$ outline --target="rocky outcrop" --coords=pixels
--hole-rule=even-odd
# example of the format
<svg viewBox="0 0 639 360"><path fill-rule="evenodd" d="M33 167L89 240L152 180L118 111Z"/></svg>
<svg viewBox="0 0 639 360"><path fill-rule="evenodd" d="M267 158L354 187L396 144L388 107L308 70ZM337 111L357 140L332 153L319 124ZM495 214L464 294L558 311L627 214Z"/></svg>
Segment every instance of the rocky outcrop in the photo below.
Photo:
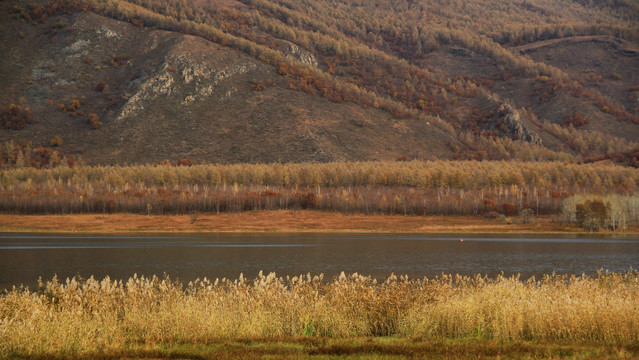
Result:
<svg viewBox="0 0 639 360"><path fill-rule="evenodd" d="M541 145L542 141L539 135L525 127L521 119L520 113L510 105L506 103L502 102L499 107L499 114L503 117L503 121L506 126L511 134L518 136L520 140L528 142L534 144Z"/></svg>
<svg viewBox="0 0 639 360"><path fill-rule="evenodd" d="M285 46L284 52L287 57L296 59L297 60L308 65L314 66L318 66L318 62L314 55L308 51L300 47L295 44L287 42Z"/></svg>
<svg viewBox="0 0 639 360"><path fill-rule="evenodd" d="M132 116L137 112L144 109L146 103L160 96L176 96L182 99L181 104L185 106L199 100L211 99L211 97L218 101L228 100L233 93L232 88L219 91L219 96L215 96L218 84L223 80L246 73L256 68L256 64L251 62L236 64L217 69L211 64L196 62L184 55L177 56L170 56L165 60L161 71L148 77L137 88L136 92L122 108L116 120L121 121L128 117Z"/></svg>

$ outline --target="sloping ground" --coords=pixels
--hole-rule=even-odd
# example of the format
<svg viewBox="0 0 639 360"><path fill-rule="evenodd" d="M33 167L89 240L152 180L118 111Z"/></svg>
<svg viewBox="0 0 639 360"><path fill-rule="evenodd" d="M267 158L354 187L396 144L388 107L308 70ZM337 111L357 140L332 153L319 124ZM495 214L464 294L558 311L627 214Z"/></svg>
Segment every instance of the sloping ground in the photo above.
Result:
<svg viewBox="0 0 639 360"><path fill-rule="evenodd" d="M321 97L287 89L275 68L229 48L192 36L138 27L90 13L84 13L48 18L44 24L32 25L11 18L2 10L2 22L13 26L2 26L0 50L4 53L0 81L10 85L2 99L3 106L20 101L34 112L39 121L19 131L0 130L0 141L32 141L35 145L46 144L57 134L63 139L62 151L66 154L79 154L89 163L142 163L185 158L200 162L324 161L346 159L398 159L402 154L427 159L451 157L448 142L456 142L449 135L422 120L414 119L397 120L381 110L361 107L348 102L335 103ZM97 114L103 125L93 130L86 120L91 113ZM53 26L60 28L55 35L44 33ZM73 100L79 100L79 109L68 109ZM60 104L67 106L66 112L59 110Z"/></svg>
<svg viewBox="0 0 639 360"><path fill-rule="evenodd" d="M628 41L609 36L584 36L571 38L549 40L530 44L515 49L528 55L535 60L547 63L561 69L567 73L574 79L582 82L587 90L597 91L623 106L626 110L635 115L639 115L639 45ZM566 99L561 107L567 112L579 111L586 114L591 121L588 129L603 131L632 140L639 139L639 126L615 121L614 117L595 108L592 104Z"/></svg>
<svg viewBox="0 0 639 360"><path fill-rule="evenodd" d="M196 9L211 33L195 31L177 20L151 21L165 8L157 8L145 18L132 10L92 9L110 18L76 9L74 15L50 16L43 21L17 20L12 1L0 2L0 52L0 84L4 93L0 106L18 103L31 109L40 121L18 131L0 130L0 145L9 140L47 146L55 135L62 137L61 152L79 156L90 164L143 163L185 158L197 162L283 162L415 158L570 159L564 151L583 158L633 150L639 137L639 67L636 44L608 36L585 36L536 42L506 51L496 42L465 39L453 30L436 45L412 54L411 42L379 29L372 49L368 37L351 37L337 29L327 29L328 19L313 21L303 17L314 12L306 7L285 16L258 1L258 5L228 0L214 3L191 1L188 9ZM587 122L567 131L567 117L583 113ZM166 12L175 11L181 5L169 1ZM153 27L169 28L178 32L158 31ZM513 55L517 49L530 59ZM199 37L182 34L197 33Z"/></svg>
<svg viewBox="0 0 639 360"><path fill-rule="evenodd" d="M531 108L539 120L562 125L566 116L578 112L586 115L590 122L582 129L589 130L596 130L609 135L635 141L639 138L639 124L618 121L612 114L605 113L590 100L583 97L577 97L565 91L559 91L544 101L540 101L542 96L538 93L547 85L537 79L526 78L518 74L517 69L500 64L493 59L469 50L453 46L449 46L430 53L422 61L422 65L452 77L466 77L483 86L519 108ZM531 57L533 60L551 65L564 71L574 80L581 81L585 90L593 90L604 95L614 103L618 103L625 109L635 115L639 115L639 48L638 44L609 36L583 36L536 42L512 49ZM561 143L557 138L533 124L524 121L525 126L540 135L545 146L557 149ZM595 74L597 78L593 82L591 74Z"/></svg>

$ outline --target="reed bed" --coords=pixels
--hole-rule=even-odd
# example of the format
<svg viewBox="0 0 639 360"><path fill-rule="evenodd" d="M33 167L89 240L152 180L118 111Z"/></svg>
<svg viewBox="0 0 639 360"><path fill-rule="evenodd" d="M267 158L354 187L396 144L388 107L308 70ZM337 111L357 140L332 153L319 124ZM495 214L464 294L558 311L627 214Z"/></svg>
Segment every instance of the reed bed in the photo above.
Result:
<svg viewBox="0 0 639 360"><path fill-rule="evenodd" d="M234 280L199 280L186 284L177 283L168 278L134 276L126 281L87 279L72 279L41 282L38 289L15 288L0 295L0 357L96 354L122 350L130 346L168 344L199 344L231 339L276 339L286 337L323 337L340 338L382 336L406 338L451 339L460 338L549 341L560 340L594 342L609 344L632 343L639 341L639 272L631 270L623 273L600 272L593 276L569 276L552 275L524 280L517 277L469 277L445 275L431 279L410 279L393 275L379 283L373 278L356 274L340 276L328 281L321 276L276 277L272 272L249 281L242 276Z"/></svg>

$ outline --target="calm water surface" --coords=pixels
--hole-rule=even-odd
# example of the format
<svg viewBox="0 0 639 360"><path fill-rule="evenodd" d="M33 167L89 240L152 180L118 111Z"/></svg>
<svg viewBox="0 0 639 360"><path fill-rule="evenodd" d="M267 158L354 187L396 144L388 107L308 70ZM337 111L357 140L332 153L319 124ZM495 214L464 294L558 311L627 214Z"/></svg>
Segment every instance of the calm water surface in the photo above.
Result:
<svg viewBox="0 0 639 360"><path fill-rule="evenodd" d="M562 235L463 235L464 241L454 234L421 234L417 235L377 234L150 234L115 235L111 234L18 234L0 233L0 289L22 284L34 287L39 277L50 279L56 274L62 278L77 275L125 279L136 273L140 275L166 274L185 282L199 278L237 278L241 272L245 277L254 278L261 269L266 273L273 271L280 275L316 274L323 273L330 278L342 272L366 274L382 279L392 273L408 275L412 277L432 277L446 273L470 275L478 273L494 276L502 272L507 275L520 274L525 278L554 272L572 274L594 274L599 268L614 271L625 271L639 266L639 235L592 236Z"/></svg>

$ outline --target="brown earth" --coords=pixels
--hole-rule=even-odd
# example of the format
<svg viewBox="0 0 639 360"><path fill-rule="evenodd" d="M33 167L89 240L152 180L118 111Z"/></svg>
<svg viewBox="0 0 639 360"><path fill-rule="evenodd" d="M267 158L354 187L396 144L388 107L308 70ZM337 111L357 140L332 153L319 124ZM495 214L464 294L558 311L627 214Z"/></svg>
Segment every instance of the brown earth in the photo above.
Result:
<svg viewBox="0 0 639 360"><path fill-rule="evenodd" d="M32 141L35 146L48 144L58 134L64 142L58 149L65 154L79 156L88 164L118 164L149 163L186 158L199 163L286 162L352 160L394 160L399 158L450 159L456 146L464 147L456 137L436 126L434 122L416 118L397 118L384 111L348 102L335 103L321 96L290 89L287 78L280 75L275 67L237 50L190 35L136 26L92 13L52 16L39 25L16 19L9 13L14 1L2 1L0 5L0 85L0 108L16 102L32 110L39 121L19 131L0 129L0 143ZM562 93L541 104L535 91L542 84L505 61L458 46L444 45L415 61L415 65L428 70L444 83L467 79L484 88L490 96L458 96L449 90L450 103L441 111L441 118L457 126L458 133L468 130L470 114L474 108L491 114L482 129L496 131L503 120L497 109L501 101L487 101L497 95L516 109L532 109L539 120L562 124L566 116L577 111L584 113L591 122L584 128L631 141L639 139L639 125L616 120L613 115L602 111L589 100ZM575 80L583 80L587 89L597 90L634 115L639 115L639 60L637 44L609 36L590 36L542 41L515 48L535 60L562 69ZM539 136L545 146L553 150L565 148L565 139L561 139L522 116L521 125ZM83 103L76 112L58 110L59 104L70 104L74 99ZM103 124L98 130L87 125L87 116L96 113ZM244 4L229 0L215 5L242 8ZM591 74L602 77L596 84L588 81ZM307 56L314 57L308 50L301 49ZM508 131L498 136L514 136ZM255 90L256 82L265 88Z"/></svg>
<svg viewBox="0 0 639 360"><path fill-rule="evenodd" d="M537 42L514 48L522 53L526 54L536 61L547 63L561 69L570 75L572 79L581 80L584 84L585 89L597 91L616 102L635 115L639 113L639 92L637 88L639 81L639 44L610 36L581 36ZM607 114L601 111L590 102L578 100L571 96L562 96L549 103L540 105L535 108L536 112L554 122L560 122L565 115L577 111L583 113L590 121L587 129L607 133L633 141L639 140L639 126L617 121L611 114ZM601 80L591 81L593 75L597 76Z"/></svg>
<svg viewBox="0 0 639 360"><path fill-rule="evenodd" d="M73 215L21 215L3 214L0 218L0 231L7 232L185 232L364 232L387 233L426 233L435 232L458 233L575 233L584 231L572 225L559 223L548 217L537 217L531 224L520 224L516 218L511 225L503 221L478 217L433 217L386 215L346 215L338 213L313 211L289 211L281 210L218 215L206 214L171 216L123 214L111 214L97 215L93 214ZM626 232L639 233L639 228L633 227Z"/></svg>
<svg viewBox="0 0 639 360"><path fill-rule="evenodd" d="M604 112L591 101L583 97L578 97L562 92L550 98L548 102L538 102L540 96L535 93L535 89L543 86L537 80L516 75L519 70L502 64L487 56L465 49L453 46L447 46L428 54L420 65L451 77L460 76L467 76L513 104L518 108L528 108L533 110L539 121L562 124L567 115L577 112L584 113L590 122L583 130L596 130L606 134L636 142L639 137L639 125L619 121L611 114ZM569 74L572 79L582 81L585 88L603 94L614 103L619 104L631 114L639 115L639 55L639 44L610 36L577 36L536 42L512 48L538 62L551 65ZM556 150L565 145L562 140L540 128L539 126L524 119L523 125L540 136L544 146ZM475 107L485 111L480 100L463 104L467 107ZM590 81L590 73L601 77L601 81ZM462 114L464 110L460 103L457 113Z"/></svg>
<svg viewBox="0 0 639 360"><path fill-rule="evenodd" d="M365 108L349 102L335 103L322 97L288 89L287 80L278 74L274 67L238 51L194 36L139 27L92 13L83 13L51 17L42 24L33 25L11 18L0 2L0 51L4 54L0 60L0 86L6 86L0 103L3 107L20 102L31 109L39 120L20 131L0 130L0 141L31 141L36 145L47 145L56 134L65 142L58 148L65 154L80 155L88 164L115 164L148 163L186 158L196 162L286 162L352 160L397 160L403 153L425 159L450 158L452 153L447 143L456 141L450 135L422 120L414 118L398 119L379 109ZM58 104L67 104L76 99L82 103L76 115L58 110ZM99 129L92 129L87 123L88 113L97 113L103 124ZM53 38L43 33L49 26L58 23L66 24ZM258 91L251 88L254 82L265 84L265 89ZM97 83L105 83L104 91L97 91ZM111 61L115 56L123 59L121 64Z"/></svg>

